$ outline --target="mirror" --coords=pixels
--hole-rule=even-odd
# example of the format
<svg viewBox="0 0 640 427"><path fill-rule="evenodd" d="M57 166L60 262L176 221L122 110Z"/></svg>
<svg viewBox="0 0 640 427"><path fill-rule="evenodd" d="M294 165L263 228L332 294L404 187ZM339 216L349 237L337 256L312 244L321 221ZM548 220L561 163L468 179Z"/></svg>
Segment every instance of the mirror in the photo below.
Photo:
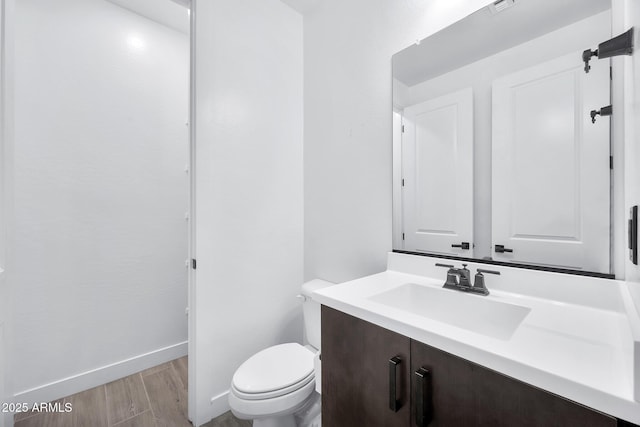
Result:
<svg viewBox="0 0 640 427"><path fill-rule="evenodd" d="M611 0L501 0L393 55L393 132L394 250L498 261L560 269L610 274L611 220L610 117L597 115L593 122L590 112L610 105L610 59L591 59L589 73L585 72L581 53L612 37Z"/></svg>

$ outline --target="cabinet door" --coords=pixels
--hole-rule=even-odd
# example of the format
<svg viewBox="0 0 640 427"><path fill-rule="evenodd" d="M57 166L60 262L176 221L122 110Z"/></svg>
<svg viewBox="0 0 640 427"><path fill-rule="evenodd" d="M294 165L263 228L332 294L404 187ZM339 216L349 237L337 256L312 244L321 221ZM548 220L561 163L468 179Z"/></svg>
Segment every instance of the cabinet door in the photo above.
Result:
<svg viewBox="0 0 640 427"><path fill-rule="evenodd" d="M473 379L474 364L416 341L411 342L412 407L411 426L426 427L456 427L461 426L470 427L478 425L478 403L475 397ZM422 380L415 373L422 368L428 371L426 380L431 383L427 390L423 394L423 402L418 401L418 389ZM421 406L431 413L426 415L427 419L423 424L419 420Z"/></svg>
<svg viewBox="0 0 640 427"><path fill-rule="evenodd" d="M413 412L411 426L421 426L416 421L415 409L421 404L432 407L432 422L423 424L432 427L509 427L513 426L524 427L614 427L618 424L616 419L563 398L421 343L412 340L411 345L411 367L413 384L412 403ZM431 378L431 393L427 393L423 402L416 402L417 378L414 373L421 368L428 370Z"/></svg>
<svg viewBox="0 0 640 427"><path fill-rule="evenodd" d="M477 425L482 426L504 427L517 425L521 427L606 427L617 427L617 419L571 401L483 367L476 365L474 372L474 385L478 407L482 409L478 416Z"/></svg>
<svg viewBox="0 0 640 427"><path fill-rule="evenodd" d="M322 411L323 425L334 427L352 427L357 426L378 427L407 427L410 421L409 394L409 370L410 340L406 337L327 307L322 306ZM398 402L396 411L390 407L392 402ZM395 357L395 364L389 361ZM392 393L395 386L395 399ZM395 378L392 372L395 367Z"/></svg>

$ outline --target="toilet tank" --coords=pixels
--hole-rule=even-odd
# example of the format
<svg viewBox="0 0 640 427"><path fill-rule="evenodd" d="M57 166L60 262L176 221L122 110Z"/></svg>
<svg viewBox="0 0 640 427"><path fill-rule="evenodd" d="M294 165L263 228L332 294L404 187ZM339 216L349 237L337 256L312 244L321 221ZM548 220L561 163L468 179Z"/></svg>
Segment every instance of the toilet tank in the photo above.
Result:
<svg viewBox="0 0 640 427"><path fill-rule="evenodd" d="M320 351L321 323L320 304L314 300L312 294L315 290L334 285L333 283L319 279L315 279L302 284L303 308L303 313L305 329L305 335L307 343Z"/></svg>

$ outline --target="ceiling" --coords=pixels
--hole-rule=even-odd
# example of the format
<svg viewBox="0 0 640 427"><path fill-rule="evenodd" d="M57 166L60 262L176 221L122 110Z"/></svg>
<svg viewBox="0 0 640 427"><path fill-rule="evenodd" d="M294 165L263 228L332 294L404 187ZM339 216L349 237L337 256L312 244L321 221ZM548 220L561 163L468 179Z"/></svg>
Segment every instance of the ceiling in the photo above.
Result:
<svg viewBox="0 0 640 427"><path fill-rule="evenodd" d="M191 0L106 0L108 1L147 18L186 34L189 34L189 20L185 12L189 7ZM321 0L280 0L285 4L302 14L311 10Z"/></svg>
<svg viewBox="0 0 640 427"><path fill-rule="evenodd" d="M515 0L514 5L496 14L492 13L488 6L484 8L393 56L393 77L406 85L411 86L523 43L575 22L611 8L611 0Z"/></svg>
<svg viewBox="0 0 640 427"><path fill-rule="evenodd" d="M187 6L191 0L106 0L108 1L147 18L186 34L189 34L189 20L187 12Z"/></svg>

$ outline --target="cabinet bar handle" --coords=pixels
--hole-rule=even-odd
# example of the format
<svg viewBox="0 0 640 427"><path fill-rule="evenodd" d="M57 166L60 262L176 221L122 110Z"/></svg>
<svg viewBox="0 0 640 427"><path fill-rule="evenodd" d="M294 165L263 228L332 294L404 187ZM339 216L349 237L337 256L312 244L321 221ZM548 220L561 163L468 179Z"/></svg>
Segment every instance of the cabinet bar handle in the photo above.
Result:
<svg viewBox="0 0 640 427"><path fill-rule="evenodd" d="M431 376L430 371L424 368L421 368L414 372L416 379L416 399L415 422L418 427L425 427L429 425L432 419L433 415L431 392Z"/></svg>
<svg viewBox="0 0 640 427"><path fill-rule="evenodd" d="M398 356L396 356L389 359L389 407L393 412L397 412L401 406L399 401L397 397L397 380L398 366L402 363L402 359Z"/></svg>

